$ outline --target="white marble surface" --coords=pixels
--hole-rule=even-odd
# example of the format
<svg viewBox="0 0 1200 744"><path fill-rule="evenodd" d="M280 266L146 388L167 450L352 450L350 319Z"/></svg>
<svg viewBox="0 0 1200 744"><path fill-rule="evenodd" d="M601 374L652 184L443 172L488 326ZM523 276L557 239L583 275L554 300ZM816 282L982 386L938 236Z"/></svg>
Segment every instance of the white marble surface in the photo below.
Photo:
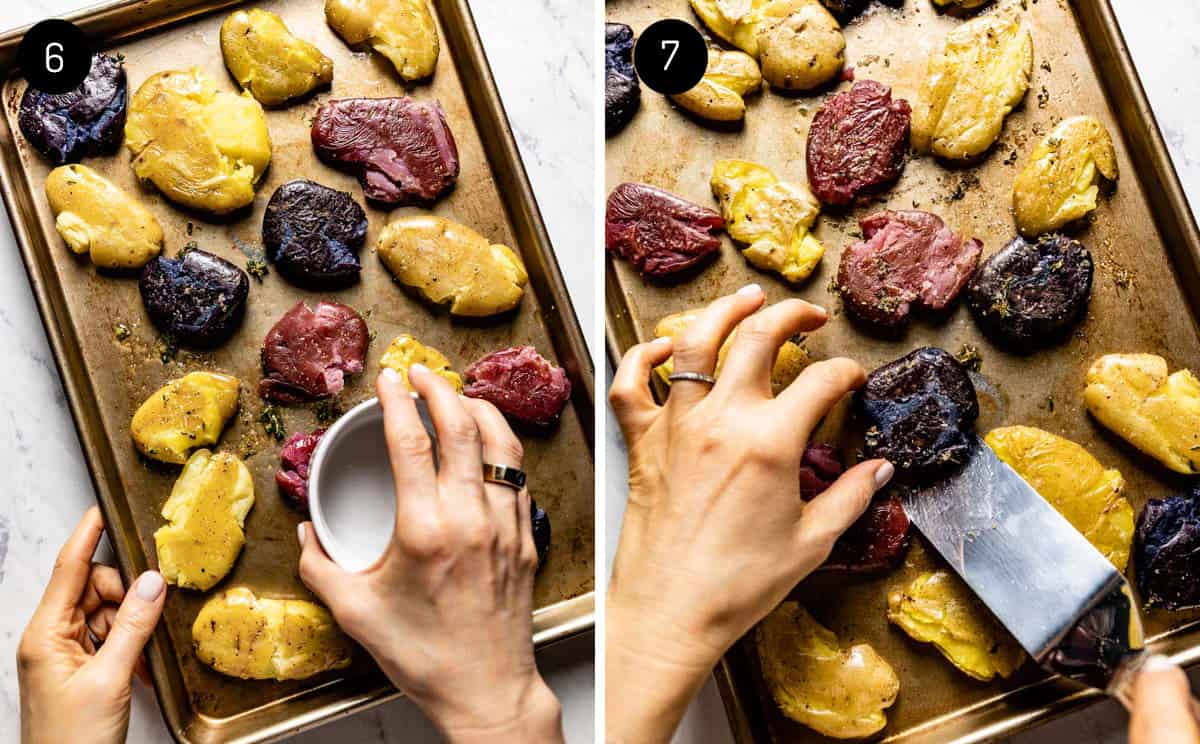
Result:
<svg viewBox="0 0 1200 744"><path fill-rule="evenodd" d="M1154 4L1152 11L1143 0L1111 0L1152 106L1194 210L1200 203L1200 129L1196 125L1200 112L1200 79L1194 73L1200 66L1200 5L1192 0L1171 0ZM1115 744L1125 741L1126 716L1115 703L1104 703L1005 741L1009 744ZM608 408L605 432L607 465L604 480L607 565L611 565L624 508L626 490L624 446L611 412ZM732 744L719 694L711 680L690 708L675 739L678 744ZM1200 670L1192 675L1194 689L1200 690Z"/></svg>
<svg viewBox="0 0 1200 744"><path fill-rule="evenodd" d="M0 742L18 742L18 690L14 664L15 646L41 592L59 546L94 498L69 413L7 217L0 219L0 328L7 349L4 375L0 375L0 471L9 473L0 492L0 688ZM473 0L472 7L503 99L583 327L590 330L595 322L591 233L594 170L592 141L594 111L592 54L595 20L592 6L571 0L542 0L514 3L491 0ZM593 663L590 637L540 653L539 664L563 702L568 742L578 743L594 741ZM349 742L369 744L438 741L435 733L413 705L400 701L295 737L306 744ZM92 4L96 0L22 0L0 4L0 29L16 27ZM131 744L169 742L152 693L138 685L129 737Z"/></svg>

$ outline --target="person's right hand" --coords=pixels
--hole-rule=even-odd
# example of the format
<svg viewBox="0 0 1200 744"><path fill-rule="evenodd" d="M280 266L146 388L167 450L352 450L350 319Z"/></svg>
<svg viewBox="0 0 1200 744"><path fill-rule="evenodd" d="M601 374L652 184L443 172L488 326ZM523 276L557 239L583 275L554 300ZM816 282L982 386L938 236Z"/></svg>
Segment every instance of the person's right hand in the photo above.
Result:
<svg viewBox="0 0 1200 744"><path fill-rule="evenodd" d="M810 434L833 405L865 382L865 372L855 361L839 358L813 363L777 397L772 397L770 375L778 348L795 333L817 330L828 319L825 310L795 298L757 312L765 300L761 289L753 285L716 301L698 315L675 343L666 338L635 346L626 355L614 377L609 396L629 450L629 495L607 601L607 724L609 741L666 742L690 700L722 654L827 558L836 539L862 514L874 492L890 479L894 467L884 460L870 460L847 470L833 486L807 504L801 500L799 467ZM722 341L737 328L716 384L676 380L664 407L655 404L647 383L652 369L673 354L675 371L713 375Z"/></svg>
<svg viewBox="0 0 1200 744"><path fill-rule="evenodd" d="M1162 656L1152 656L1145 662L1134 683L1133 708L1130 723L1129 744L1200 744L1200 727L1197 722L1195 702L1192 698L1188 679L1183 670Z"/></svg>
<svg viewBox="0 0 1200 744"><path fill-rule="evenodd" d="M366 648L395 686L418 704L450 742L562 742L560 705L536 669L532 645L532 590L537 561L531 525L529 492L482 481L482 462L520 468L523 450L500 412L488 402L459 397L448 383L421 365L412 365L408 379L427 404L438 436L436 470L431 443L405 384L394 370L385 369L376 381L396 491L397 515L392 539L381 561L363 572L349 573L333 562L323 550L310 523L300 524L300 577L329 608L340 626Z"/></svg>

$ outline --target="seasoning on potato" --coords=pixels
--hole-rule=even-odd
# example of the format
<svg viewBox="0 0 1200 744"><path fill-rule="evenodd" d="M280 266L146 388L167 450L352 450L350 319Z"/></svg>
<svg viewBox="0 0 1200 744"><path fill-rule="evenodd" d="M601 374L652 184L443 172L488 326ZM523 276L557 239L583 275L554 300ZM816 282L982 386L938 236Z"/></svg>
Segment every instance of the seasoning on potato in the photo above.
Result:
<svg viewBox="0 0 1200 744"><path fill-rule="evenodd" d="M244 521L255 500L253 479L246 465L233 454L199 449L189 458L162 509L162 516L169 522L154 533L159 570L167 582L181 587L207 591L228 574L245 544Z"/></svg>
<svg viewBox="0 0 1200 744"><path fill-rule="evenodd" d="M425 345L409 334L401 334L391 341L380 360L380 365L395 370L407 386L408 382L408 371L413 364L421 364L448 381L459 394L463 391L463 382L461 376L453 370L450 360L434 347Z"/></svg>
<svg viewBox="0 0 1200 744"><path fill-rule="evenodd" d="M985 153L999 136L1005 118L1024 97L1033 74L1033 45L1030 30L1016 10L1004 10L978 17L957 27L947 35L943 47L929 59L925 77L913 108L910 139L917 150L952 160L970 160Z"/></svg>
<svg viewBox="0 0 1200 744"><path fill-rule="evenodd" d="M1200 471L1200 383L1190 370L1182 369L1169 374L1166 360L1154 354L1132 353L1106 355L1097 359L1088 370L1085 380L1084 401L1088 410L1099 422L1146 454L1160 461L1173 471L1190 475Z"/></svg>
<svg viewBox="0 0 1200 744"><path fill-rule="evenodd" d="M448 304L451 315L483 317L510 311L520 303L528 276L520 258L510 247L493 243L467 226L433 215L399 217L389 223L380 234L377 247L381 260L397 281L413 289L435 305Z"/></svg>
<svg viewBox="0 0 1200 744"><path fill-rule="evenodd" d="M439 53L439 40L434 20L426 0L326 0L325 9L327 23L351 47L369 46L389 60L403 80L416 81L430 77L434 72Z"/></svg>
<svg viewBox="0 0 1200 744"><path fill-rule="evenodd" d="M834 633L821 625L798 603L789 600L778 606L755 628L754 639L763 674L771 693L782 712L790 718L826 736L837 738L861 738L877 733L887 725L885 710L895 702L901 684L892 666L868 644L857 644L845 649Z"/></svg>
<svg viewBox="0 0 1200 744"><path fill-rule="evenodd" d="M185 207L216 214L225 214L252 204L255 194L254 189L271 160L271 143L262 106L247 92L240 95L221 90L211 77L197 68L184 71L164 71L151 76L136 91L131 101L125 130L126 144L133 156L132 165L139 179L153 184L170 199Z"/></svg>
<svg viewBox="0 0 1200 744"><path fill-rule="evenodd" d="M718 160L714 165L710 185L720 204L726 230L732 238L748 245L741 251L747 260L758 268L776 272L789 282L799 282L810 276L824 255L824 247L810 231L820 211L820 204L805 185L781 181L766 167L744 160Z"/></svg>
<svg viewBox="0 0 1200 744"><path fill-rule="evenodd" d="M740 121L744 118L746 107L744 97L761 89L762 77L757 64L753 58L743 52L710 48L708 52L708 64L702 80L694 87L683 93L671 96L671 100L684 109L704 119L720 122Z"/></svg>
<svg viewBox="0 0 1200 744"><path fill-rule="evenodd" d="M353 645L337 625L328 610L313 602L297 599L275 599L258 597L247 587L240 586L231 588L211 598L201 607L192 627L192 640L197 659L221 673L244 679L285 680L304 679L326 671L344 668L350 665Z"/></svg>
<svg viewBox="0 0 1200 744"><path fill-rule="evenodd" d="M220 29L220 45L226 67L241 86L263 105L278 106L331 83L333 74L333 63L316 46L293 35L277 14L257 8L237 10L226 18Z"/></svg>
<svg viewBox="0 0 1200 744"><path fill-rule="evenodd" d="M1059 229L1086 216L1097 207L1101 182L1115 182L1119 176L1116 155L1110 134L1103 124L1089 116L1075 116L1062 121L1039 143L1013 184L1013 205L1017 226L1022 235L1033 236Z"/></svg>
<svg viewBox="0 0 1200 744"><path fill-rule="evenodd" d="M104 269L123 270L140 268L161 252L164 236L161 226L151 212L123 190L87 166L75 164L57 167L47 175L45 190L50 207L55 215L55 229L75 254L87 253L96 266Z"/></svg>
<svg viewBox="0 0 1200 744"><path fill-rule="evenodd" d="M969 676L982 681L1008 677L1024 662L1026 655L1023 649L957 575L945 570L922 573L906 587L891 592L888 597L887 618L915 640L932 644L957 668Z"/></svg>
<svg viewBox="0 0 1200 744"><path fill-rule="evenodd" d="M239 380L231 375L202 371L191 373L169 382L146 399L134 414L131 424L131 435L138 450L151 459L174 464L185 464L191 449L216 444L227 421L236 412L238 404Z"/></svg>
<svg viewBox="0 0 1200 744"><path fill-rule="evenodd" d="M774 394L778 394L785 388L800 374L810 361L807 352L793 340L788 340L778 350L772 371L771 381ZM656 325L654 331L656 337L678 338L699 314L701 309L693 309L665 316ZM714 376L719 376L730 347L737 332L736 328L723 342L718 353L718 360ZM674 372L674 361L672 356L654 370L664 383L671 385L669 377Z"/></svg>
<svg viewBox="0 0 1200 744"><path fill-rule="evenodd" d="M689 0L693 10L715 35L741 49L759 62L763 79L771 86L787 90L804 91L811 90L830 81L840 72L844 64L845 40L838 22L818 0L750 0L737 6L718 0Z"/></svg>
<svg viewBox="0 0 1200 744"><path fill-rule="evenodd" d="M991 449L1060 513L1123 573L1127 565L1134 531L1134 510L1123 494L1125 482L1119 470L1106 468L1082 446L1046 431L1028 426L1010 426L993 429L984 439Z"/></svg>

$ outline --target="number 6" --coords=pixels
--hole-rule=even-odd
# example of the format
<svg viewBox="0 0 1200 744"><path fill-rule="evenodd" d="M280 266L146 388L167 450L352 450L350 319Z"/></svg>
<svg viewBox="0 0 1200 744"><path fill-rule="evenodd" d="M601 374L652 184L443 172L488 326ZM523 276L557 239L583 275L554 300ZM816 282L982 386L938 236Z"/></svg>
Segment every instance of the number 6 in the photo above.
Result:
<svg viewBox="0 0 1200 744"><path fill-rule="evenodd" d="M661 41L661 48L665 50L669 44L671 47L671 51L663 67L664 72L668 69L680 45L680 41L675 39L670 39Z"/></svg>
<svg viewBox="0 0 1200 744"><path fill-rule="evenodd" d="M64 60L60 53L52 53L52 50L59 52L63 52L63 45L58 42L51 42L46 46L45 53L45 65L48 72L56 74L62 71L64 67Z"/></svg>

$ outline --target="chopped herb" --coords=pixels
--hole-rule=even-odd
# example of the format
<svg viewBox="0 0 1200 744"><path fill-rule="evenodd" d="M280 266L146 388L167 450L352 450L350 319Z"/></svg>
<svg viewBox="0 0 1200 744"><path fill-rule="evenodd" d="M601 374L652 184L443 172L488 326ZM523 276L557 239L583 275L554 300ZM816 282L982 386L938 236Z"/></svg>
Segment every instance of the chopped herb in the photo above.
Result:
<svg viewBox="0 0 1200 744"><path fill-rule="evenodd" d="M1010 152L1006 158L1003 162L1004 165L1013 165L1016 161L1018 157L1018 153L1015 147L1014 149L1010 151Z"/></svg>
<svg viewBox="0 0 1200 744"><path fill-rule="evenodd" d="M1045 86L1042 86L1037 96L1038 108L1045 108L1048 104L1051 96Z"/></svg>
<svg viewBox="0 0 1200 744"><path fill-rule="evenodd" d="M377 337L377 331L374 329L369 329L368 336L369 343L373 343Z"/></svg>
<svg viewBox="0 0 1200 744"><path fill-rule="evenodd" d="M159 339L160 362L165 365L176 359L178 351L177 341L173 335L169 333L164 333Z"/></svg>
<svg viewBox="0 0 1200 744"><path fill-rule="evenodd" d="M179 258L186 256L189 252L200 249L196 240L191 240L186 242L184 246L180 251L177 256Z"/></svg>
<svg viewBox="0 0 1200 744"><path fill-rule="evenodd" d="M1128 271L1123 268L1116 268L1113 273L1113 280L1117 287L1124 289L1129 287L1132 283L1132 279Z"/></svg>
<svg viewBox="0 0 1200 744"><path fill-rule="evenodd" d="M249 275L262 282L265 276L269 273L266 261L254 258L249 258L246 264L246 270Z"/></svg>
<svg viewBox="0 0 1200 744"><path fill-rule="evenodd" d="M189 238L193 234L194 226L190 221L186 223L186 231Z"/></svg>
<svg viewBox="0 0 1200 744"><path fill-rule="evenodd" d="M119 323L114 326L114 335L117 341L125 341L131 334L130 329L125 324Z"/></svg>
<svg viewBox="0 0 1200 744"><path fill-rule="evenodd" d="M1049 60L1043 60L1040 66L1042 70L1047 72L1051 72L1052 70Z"/></svg>
<svg viewBox="0 0 1200 744"><path fill-rule="evenodd" d="M977 347L973 345L964 343L956 355L956 359L968 369L972 371L977 371L981 368L983 359Z"/></svg>
<svg viewBox="0 0 1200 744"><path fill-rule="evenodd" d="M258 420L262 424L266 434L280 442L284 439L286 432L281 413L277 407L273 404L268 403L263 408Z"/></svg>
<svg viewBox="0 0 1200 744"><path fill-rule="evenodd" d="M316 416L318 422L324 424L332 422L341 416L343 412L339 404L333 399L320 400L313 406L313 410Z"/></svg>

